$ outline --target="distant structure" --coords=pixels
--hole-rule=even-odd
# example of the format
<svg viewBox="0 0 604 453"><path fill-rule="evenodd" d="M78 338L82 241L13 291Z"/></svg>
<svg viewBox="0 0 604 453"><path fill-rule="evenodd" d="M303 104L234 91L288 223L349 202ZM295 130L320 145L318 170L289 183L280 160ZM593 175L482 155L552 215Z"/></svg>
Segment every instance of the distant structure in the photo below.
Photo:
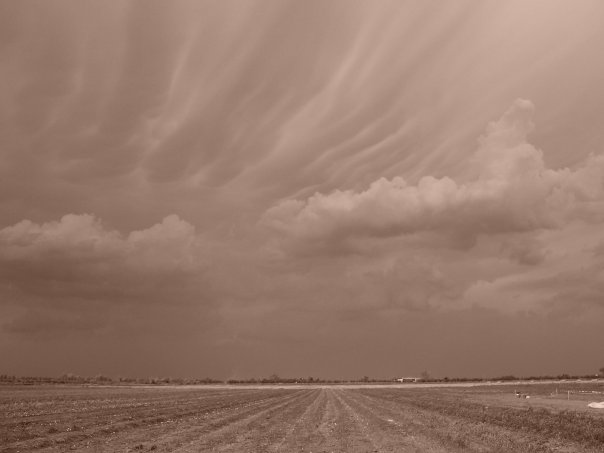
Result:
<svg viewBox="0 0 604 453"><path fill-rule="evenodd" d="M396 379L397 382L406 383L412 383L421 382L423 379L419 377L402 377Z"/></svg>

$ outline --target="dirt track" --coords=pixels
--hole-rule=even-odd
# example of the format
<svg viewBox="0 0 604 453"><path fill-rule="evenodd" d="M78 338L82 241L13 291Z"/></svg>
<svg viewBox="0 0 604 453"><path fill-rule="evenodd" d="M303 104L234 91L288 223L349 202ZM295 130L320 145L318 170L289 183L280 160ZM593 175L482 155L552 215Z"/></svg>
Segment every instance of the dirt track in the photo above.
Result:
<svg viewBox="0 0 604 453"><path fill-rule="evenodd" d="M206 451L229 452L396 452L541 451L589 452L604 451L604 444L581 445L570 439L545 437L538 432L520 431L490 423L488 417L481 420L447 410L436 410L416 404L418 391L328 388L293 389L104 389L56 390L40 389L15 395L0 391L0 452L35 451L158 451L193 452ZM455 396L446 395L453 409L456 404Z"/></svg>

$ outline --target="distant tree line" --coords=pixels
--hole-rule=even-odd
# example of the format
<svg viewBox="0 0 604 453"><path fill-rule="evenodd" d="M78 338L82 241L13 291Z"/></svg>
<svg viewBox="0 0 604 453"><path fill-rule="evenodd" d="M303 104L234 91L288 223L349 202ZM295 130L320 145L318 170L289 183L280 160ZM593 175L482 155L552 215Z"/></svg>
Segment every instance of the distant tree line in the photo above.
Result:
<svg viewBox="0 0 604 453"><path fill-rule="evenodd" d="M261 378L230 379L226 381L209 378L139 377L120 377L114 378L100 374L93 377L82 376L70 373L66 373L58 377L20 376L0 374L0 384L19 384L23 385L46 384L80 384L103 385L196 385L219 384L249 384L253 385L266 384L360 384L365 383L382 384L396 382L399 378L395 377L391 379L363 377L356 379L323 379L315 376L287 378L273 374L267 377ZM518 377L514 375L507 375L491 378L461 377L453 377L435 378L424 372L417 382L437 383L442 382L474 382L509 381L570 380L604 378L604 368L601 368L600 374L576 375L563 374L538 376Z"/></svg>
<svg viewBox="0 0 604 453"><path fill-rule="evenodd" d="M423 380L423 382L482 382L505 381L528 381L551 380L574 380L585 379L590 380L598 377L598 375L591 374L583 375L578 375L561 374L557 375L524 376L506 375L489 378L458 377L450 378L446 377L439 379L430 378L429 380Z"/></svg>
<svg viewBox="0 0 604 453"><path fill-rule="evenodd" d="M566 380L589 379L593 379L599 376L592 374L582 375L578 375L560 374L558 375L531 376L525 377L517 377L513 375L507 375L494 378L490 379L496 381L504 381L527 380Z"/></svg>
<svg viewBox="0 0 604 453"><path fill-rule="evenodd" d="M396 382L400 379L397 377L387 379L381 378L370 378L364 375L362 378L345 380L335 379L324 379L311 377L305 378L284 378L274 375L264 378L228 379L227 384L361 384L365 383L370 384L391 383ZM564 380L593 379L599 376L594 374L582 375L561 374L554 376L547 375L541 376L517 377L513 375L508 375L492 378L462 377L452 377L436 378L424 375L415 382L435 383L460 382L481 382L504 381L531 380ZM601 377L604 377L602 373Z"/></svg>
<svg viewBox="0 0 604 453"><path fill-rule="evenodd" d="M123 377L113 378L109 376L99 375L92 377L76 375L71 373L67 373L57 377L25 376L17 376L4 374L0 375L0 383L8 383L28 385L41 384L95 384L99 385L106 384L130 384L153 385L190 385L213 384L222 384L224 381L209 378L196 378L192 379L165 377L142 377L137 378L127 377Z"/></svg>
<svg viewBox="0 0 604 453"><path fill-rule="evenodd" d="M358 382L358 381L331 379L324 379L317 377L298 377L290 378L280 377L276 375L272 375L264 378L253 378L231 379L227 380L227 384L341 384L345 383ZM389 382L389 380L379 380L379 382ZM378 380L373 381L378 383Z"/></svg>

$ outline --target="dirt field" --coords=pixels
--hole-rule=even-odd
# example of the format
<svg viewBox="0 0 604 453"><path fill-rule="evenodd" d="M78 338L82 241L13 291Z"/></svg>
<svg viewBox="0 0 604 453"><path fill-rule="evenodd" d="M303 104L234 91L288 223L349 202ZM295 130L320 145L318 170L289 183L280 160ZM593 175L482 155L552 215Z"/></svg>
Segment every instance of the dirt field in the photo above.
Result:
<svg viewBox="0 0 604 453"><path fill-rule="evenodd" d="M603 383L472 387L284 387L240 388L142 387L0 386L0 452L58 451L123 452L131 451L222 452L512 452L604 452L604 410L587 409L587 401L604 401L604 392ZM516 398L515 389L531 398Z"/></svg>

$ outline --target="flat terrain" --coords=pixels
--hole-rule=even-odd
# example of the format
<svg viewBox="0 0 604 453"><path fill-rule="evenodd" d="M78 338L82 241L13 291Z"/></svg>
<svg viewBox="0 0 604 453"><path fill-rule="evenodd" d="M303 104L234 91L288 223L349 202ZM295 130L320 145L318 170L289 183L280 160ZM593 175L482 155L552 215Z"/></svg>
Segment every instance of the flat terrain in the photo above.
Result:
<svg viewBox="0 0 604 453"><path fill-rule="evenodd" d="M58 451L123 452L133 451L220 452L521 452L604 452L604 410L587 408L589 401L604 401L604 383L581 383L439 387L419 386L349 387L343 386L255 387L107 387L49 386L0 386L0 452ZM515 389L531 397L516 398Z"/></svg>

